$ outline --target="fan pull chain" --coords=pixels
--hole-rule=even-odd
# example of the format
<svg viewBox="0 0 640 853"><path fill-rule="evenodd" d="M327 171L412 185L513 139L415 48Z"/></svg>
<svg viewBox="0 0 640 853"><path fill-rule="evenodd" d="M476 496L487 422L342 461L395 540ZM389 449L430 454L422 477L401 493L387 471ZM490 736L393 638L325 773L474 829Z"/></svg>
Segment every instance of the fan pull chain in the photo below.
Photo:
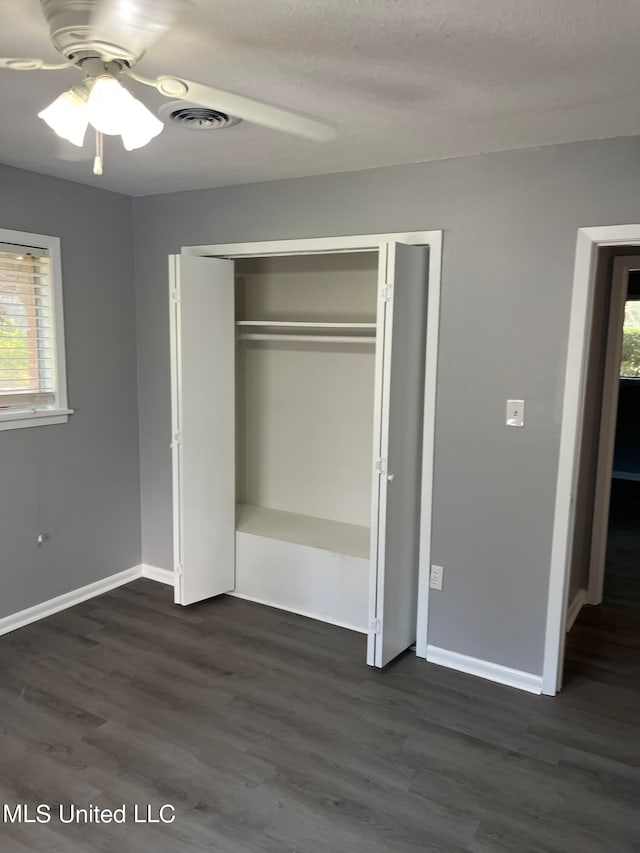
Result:
<svg viewBox="0 0 640 853"><path fill-rule="evenodd" d="M95 138L96 146L96 153L94 161L93 172L96 175L101 176L103 173L103 161L104 157L103 142L103 134L96 130Z"/></svg>

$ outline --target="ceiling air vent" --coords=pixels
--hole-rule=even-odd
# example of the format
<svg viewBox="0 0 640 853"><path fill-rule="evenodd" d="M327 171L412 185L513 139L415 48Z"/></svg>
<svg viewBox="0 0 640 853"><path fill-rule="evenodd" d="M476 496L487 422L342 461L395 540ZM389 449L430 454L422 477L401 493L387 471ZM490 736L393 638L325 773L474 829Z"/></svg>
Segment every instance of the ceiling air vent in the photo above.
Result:
<svg viewBox="0 0 640 853"><path fill-rule="evenodd" d="M174 101L162 105L158 112L163 120L168 123L176 124L184 128L197 131L220 130L238 124L240 120L215 109L186 104L180 101Z"/></svg>

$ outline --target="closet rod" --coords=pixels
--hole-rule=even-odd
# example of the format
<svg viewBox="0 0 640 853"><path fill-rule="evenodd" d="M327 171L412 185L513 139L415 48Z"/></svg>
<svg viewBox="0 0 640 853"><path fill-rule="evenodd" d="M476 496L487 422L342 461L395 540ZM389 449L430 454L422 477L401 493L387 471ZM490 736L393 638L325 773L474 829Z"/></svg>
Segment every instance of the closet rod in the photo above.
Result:
<svg viewBox="0 0 640 853"><path fill-rule="evenodd" d="M252 320L250 321L242 320L236 322L236 327L262 327L285 328L325 329L334 329L338 330L342 329L363 330L376 330L376 322L337 322L287 321L278 321Z"/></svg>
<svg viewBox="0 0 640 853"><path fill-rule="evenodd" d="M250 334L239 334L237 337L239 341L280 341L303 342L344 343L354 344L357 343L375 343L376 338L371 336L318 335L275 334L262 333Z"/></svg>

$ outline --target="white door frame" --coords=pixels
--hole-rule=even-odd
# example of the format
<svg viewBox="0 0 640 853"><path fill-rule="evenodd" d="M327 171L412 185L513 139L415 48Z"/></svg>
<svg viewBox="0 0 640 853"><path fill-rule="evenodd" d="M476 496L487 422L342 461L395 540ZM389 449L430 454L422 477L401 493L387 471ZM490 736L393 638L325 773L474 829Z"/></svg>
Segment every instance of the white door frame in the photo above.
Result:
<svg viewBox="0 0 640 853"><path fill-rule="evenodd" d="M561 688L564 653L568 593L575 519L575 502L583 424L583 410L586 384L596 273L599 249L603 247L640 245L640 224L578 229L577 237L564 391L553 532L543 671L543 694L554 695Z"/></svg>
<svg viewBox="0 0 640 853"><path fill-rule="evenodd" d="M431 561L436 398L443 236L443 231L406 232L285 240L190 246L182 247L181 252L185 254L233 259L250 257L287 256L298 254L380 251L389 241L429 247L429 268L425 373L421 507L416 655L426 659L427 648L429 592L429 577Z"/></svg>

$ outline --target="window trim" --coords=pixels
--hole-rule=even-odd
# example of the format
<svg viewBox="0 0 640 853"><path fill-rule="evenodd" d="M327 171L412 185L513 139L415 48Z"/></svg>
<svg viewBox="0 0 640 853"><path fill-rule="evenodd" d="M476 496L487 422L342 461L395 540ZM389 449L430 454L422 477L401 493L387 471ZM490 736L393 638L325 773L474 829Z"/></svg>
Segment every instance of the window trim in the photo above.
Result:
<svg viewBox="0 0 640 853"><path fill-rule="evenodd" d="M23 247L48 251L51 273L51 289L55 347L56 385L55 399L48 405L43 404L0 410L0 431L21 428L66 423L73 410L68 407L66 373L66 354L64 328L61 251L60 238L32 233L0 228L0 243L12 244Z"/></svg>

